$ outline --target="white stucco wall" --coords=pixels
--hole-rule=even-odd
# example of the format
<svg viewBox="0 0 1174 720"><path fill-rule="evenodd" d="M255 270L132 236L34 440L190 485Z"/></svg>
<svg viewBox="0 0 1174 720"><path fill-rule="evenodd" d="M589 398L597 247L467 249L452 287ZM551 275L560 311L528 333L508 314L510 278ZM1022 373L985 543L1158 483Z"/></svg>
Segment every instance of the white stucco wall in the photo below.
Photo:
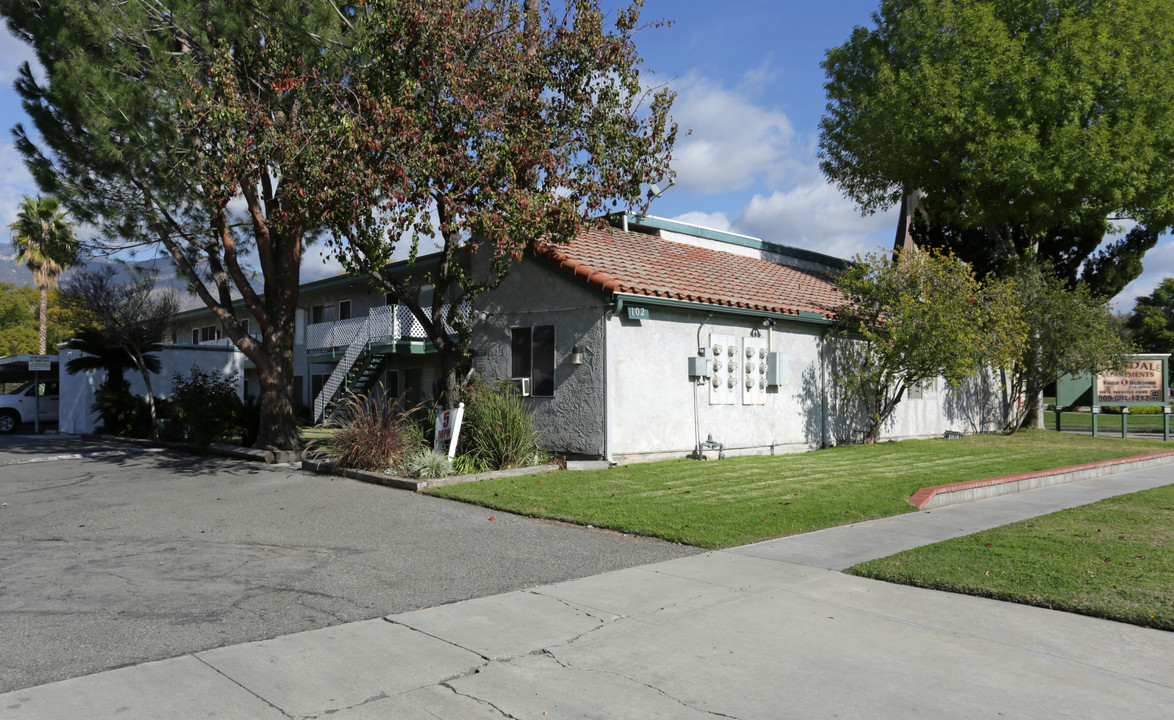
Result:
<svg viewBox="0 0 1174 720"><path fill-rule="evenodd" d="M607 389L613 459L617 461L685 456L694 449L699 428L701 442L712 436L729 455L795 452L858 438L863 425L849 407L836 401L831 375L821 353L823 330L817 326L781 322L771 329L763 327L759 318L715 315L701 328L705 313L648 305L650 320L628 320L626 312L608 319L606 326L610 382ZM733 404L711 404L707 386L699 386L688 376L688 358L697 354L699 327L702 345L709 346L711 333L743 337L757 329L765 340L769 334L770 350L786 353L790 372L787 384L769 388L763 405L743 405L739 392ZM972 431L962 419L946 408L946 396L939 383L939 390L919 399L904 399L881 434L884 439L937 436L948 429Z"/></svg>
<svg viewBox="0 0 1174 720"><path fill-rule="evenodd" d="M225 347L178 345L169 345L158 353L163 368L159 374L151 376L152 388L157 397L169 396L173 374L187 375L194 363L206 371L218 370L223 374L237 373L237 393L241 394L245 355L237 351ZM105 378L105 372L99 371L69 375L64 369L67 362L80 351L65 349L60 351L61 368L60 381L61 392L59 432L76 434L93 432L99 421L97 414L92 411L95 392ZM132 394L146 396L145 384L138 372L128 371L123 375L129 382Z"/></svg>

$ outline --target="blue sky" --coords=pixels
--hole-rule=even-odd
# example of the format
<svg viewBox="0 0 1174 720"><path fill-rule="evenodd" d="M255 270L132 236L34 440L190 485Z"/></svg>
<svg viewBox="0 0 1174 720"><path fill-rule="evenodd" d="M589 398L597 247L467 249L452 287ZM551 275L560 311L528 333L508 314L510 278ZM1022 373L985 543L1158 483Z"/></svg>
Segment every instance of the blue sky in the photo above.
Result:
<svg viewBox="0 0 1174 720"><path fill-rule="evenodd" d="M667 83L679 94L672 114L682 128L674 155L678 184L653 203L651 214L755 236L774 242L845 257L892 244L896 223L895 210L864 217L821 177L817 158L818 123L824 109L823 72L819 65L827 49L845 41L855 25L869 25L876 0L825 0L815 3L772 0L646 0L643 20L671 20L672 26L642 31L637 40L652 83ZM0 149L0 222L10 224L22 196L36 191L13 148L8 128L25 119L12 86L18 64L31 54L5 31L0 38ZM1145 259L1146 272L1123 292L1115 304L1120 309L1131 309L1136 295L1149 293L1163 277L1174 274L1174 244L1168 236ZM615 8L622 2L602 0L605 7Z"/></svg>

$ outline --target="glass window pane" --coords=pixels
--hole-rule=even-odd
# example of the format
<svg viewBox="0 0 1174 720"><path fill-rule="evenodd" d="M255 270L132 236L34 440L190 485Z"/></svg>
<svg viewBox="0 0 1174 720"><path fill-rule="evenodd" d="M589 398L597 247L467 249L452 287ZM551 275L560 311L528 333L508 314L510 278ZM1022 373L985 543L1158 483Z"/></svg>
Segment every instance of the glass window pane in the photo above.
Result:
<svg viewBox="0 0 1174 720"><path fill-rule="evenodd" d="M549 325L533 327L532 364L532 395L550 397L554 395L555 384L554 379L555 354L554 349L554 325Z"/></svg>
<svg viewBox="0 0 1174 720"><path fill-rule="evenodd" d="M511 340L511 355L512 359L511 370L511 377L531 377L531 328L513 328Z"/></svg>

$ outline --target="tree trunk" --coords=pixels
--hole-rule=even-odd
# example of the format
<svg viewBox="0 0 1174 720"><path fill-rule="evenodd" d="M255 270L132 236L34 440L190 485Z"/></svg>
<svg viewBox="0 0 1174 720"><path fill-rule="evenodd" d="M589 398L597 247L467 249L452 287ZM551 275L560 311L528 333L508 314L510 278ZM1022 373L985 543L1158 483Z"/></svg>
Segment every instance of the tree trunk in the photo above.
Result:
<svg viewBox="0 0 1174 720"><path fill-rule="evenodd" d="M462 392L459 371L459 352L452 348L446 348L440 352L440 372L444 388L442 403L445 409L455 409L460 404Z"/></svg>
<svg viewBox="0 0 1174 720"><path fill-rule="evenodd" d="M142 358L140 355L132 353L136 366L144 382L147 394L150 420L149 436L153 441L157 436L157 408L154 400L153 389L150 379L150 371L146 368Z"/></svg>
<svg viewBox="0 0 1174 720"><path fill-rule="evenodd" d="M268 362L257 365L259 376L260 423L257 439L252 447L262 449L296 449L300 447L300 443L293 401L293 364L292 351L276 352L271 351L266 354Z"/></svg>
<svg viewBox="0 0 1174 720"><path fill-rule="evenodd" d="M295 337L299 274L297 256L275 254L276 271L265 273L265 309L270 321L269 327L263 329L260 355L252 359L257 367L259 378L260 427L253 447L263 449L295 450L301 447L294 405L294 365L293 348Z"/></svg>
<svg viewBox="0 0 1174 720"><path fill-rule="evenodd" d="M46 355L47 345L47 286L43 285L39 287L39 354Z"/></svg>

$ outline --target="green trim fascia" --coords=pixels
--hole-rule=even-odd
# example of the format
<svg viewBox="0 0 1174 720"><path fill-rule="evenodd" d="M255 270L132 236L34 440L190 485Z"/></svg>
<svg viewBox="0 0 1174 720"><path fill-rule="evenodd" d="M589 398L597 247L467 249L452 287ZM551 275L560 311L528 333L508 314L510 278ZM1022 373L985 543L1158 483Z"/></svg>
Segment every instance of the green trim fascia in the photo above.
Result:
<svg viewBox="0 0 1174 720"><path fill-rule="evenodd" d="M616 293L614 297L617 315L624 307L631 305L647 305L686 310L696 312L765 318L808 325L827 326L833 325L836 321L808 311L801 311L796 314L772 312L675 299L627 293Z"/></svg>
<svg viewBox="0 0 1174 720"><path fill-rule="evenodd" d="M850 261L809 250L781 245L748 236L688 224L662 218L628 213L628 225L633 225L661 229L701 238L709 239L758 250L790 256L799 259L841 269L850 266Z"/></svg>

